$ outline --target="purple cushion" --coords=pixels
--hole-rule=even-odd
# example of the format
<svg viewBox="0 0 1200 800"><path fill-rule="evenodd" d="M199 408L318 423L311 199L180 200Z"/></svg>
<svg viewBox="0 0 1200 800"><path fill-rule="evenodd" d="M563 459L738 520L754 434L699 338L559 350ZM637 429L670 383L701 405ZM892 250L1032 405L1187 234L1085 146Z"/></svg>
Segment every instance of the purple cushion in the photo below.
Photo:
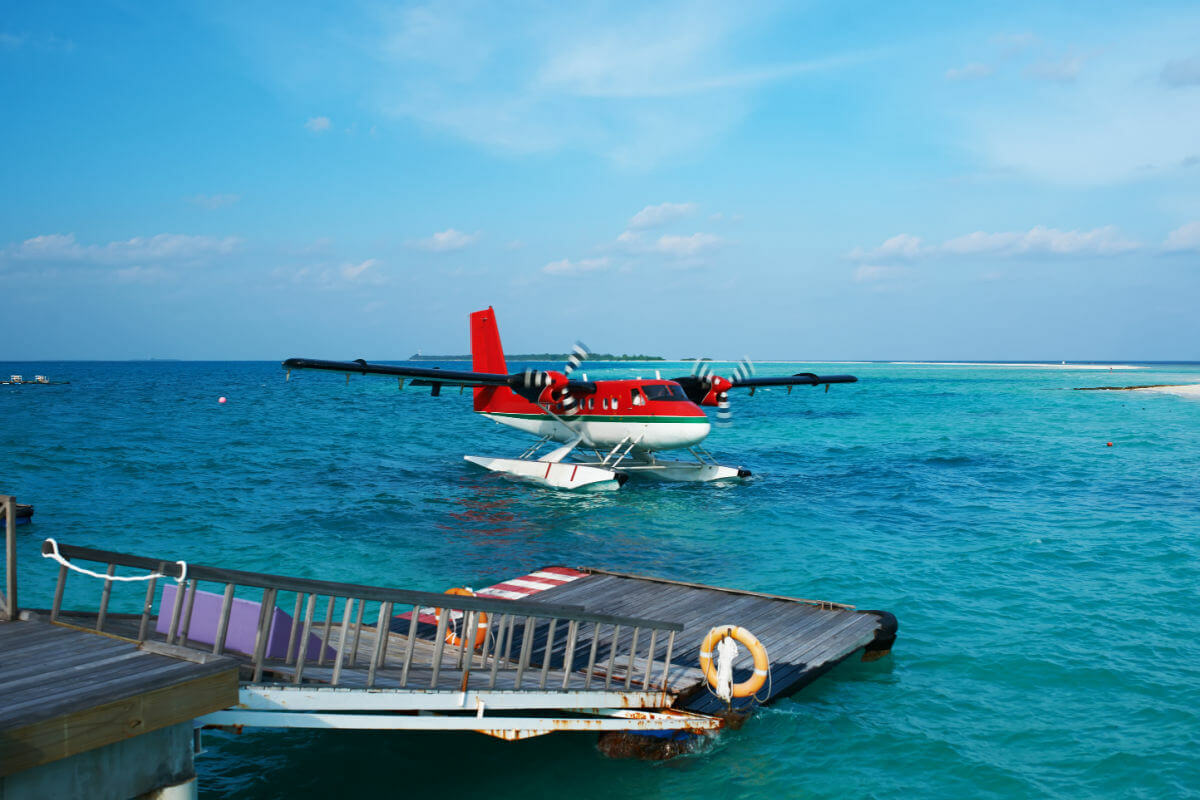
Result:
<svg viewBox="0 0 1200 800"><path fill-rule="evenodd" d="M225 645L226 650L253 656L256 632L262 603L233 597ZM223 595L196 590L187 640L211 645L215 642L223 603ZM292 617L276 607L272 611L266 654L268 658L286 659L293 622ZM155 631L164 634L168 632L174 608L177 584L167 581L163 585ZM306 661L313 662L319 658L321 640L310 632L305 655ZM325 646L325 655L327 660L336 658L336 651L331 647ZM186 606L180 613L180 630L186 613Z"/></svg>

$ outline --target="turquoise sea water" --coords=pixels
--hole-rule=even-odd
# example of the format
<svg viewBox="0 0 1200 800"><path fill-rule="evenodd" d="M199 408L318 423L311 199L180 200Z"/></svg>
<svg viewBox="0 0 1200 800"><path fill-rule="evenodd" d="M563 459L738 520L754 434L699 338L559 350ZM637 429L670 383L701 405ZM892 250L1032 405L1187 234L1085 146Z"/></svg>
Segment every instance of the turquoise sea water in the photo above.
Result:
<svg viewBox="0 0 1200 800"><path fill-rule="evenodd" d="M391 796L426 788L464 797L672 798L699 791L721 797L1200 797L1200 398L1140 392L1072 392L1078 386L1200 382L1200 365L1151 365L1132 371L882 364L822 365L819 370L859 374L857 385L735 396L735 426L712 434L708 446L723 461L755 471L745 484L693 486L632 481L618 492L570 495L514 483L463 463L462 454L517 455L528 439L469 413L470 399L449 390L438 398L382 380L299 373L288 384L275 363L0 363L0 370L72 380L70 386L0 387L0 489L36 505L35 523L19 532L23 605L48 607L55 568L37 555L42 538L252 570L442 591L451 585L483 585L548 564L600 566L891 610L901 623L893 655L876 664L847 663L694 755L658 765L600 757L591 734L558 734L511 744L472 734L209 732L198 765L204 797ZM651 375L655 366L588 366L590 377ZM97 592L79 578L67 600L94 605ZM761 364L760 374L797 368Z"/></svg>

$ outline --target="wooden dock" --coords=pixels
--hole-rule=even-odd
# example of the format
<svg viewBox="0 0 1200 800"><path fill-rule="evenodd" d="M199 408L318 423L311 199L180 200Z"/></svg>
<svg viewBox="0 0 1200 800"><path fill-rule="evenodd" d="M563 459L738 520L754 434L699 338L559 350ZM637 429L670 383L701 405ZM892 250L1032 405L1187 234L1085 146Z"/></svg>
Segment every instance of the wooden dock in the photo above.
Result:
<svg viewBox="0 0 1200 800"><path fill-rule="evenodd" d="M36 701L55 677L39 675L27 662L9 677L0 663L0 687L13 678L30 693L10 707L9 727L53 720L58 712L134 700L120 691L155 692L202 686L225 693L169 702L201 725L409 730L473 730L512 740L562 730L593 731L640 742L620 752L659 757L680 751L640 743L659 741L677 744L793 692L854 653L869 659L888 652L897 632L893 615L843 605L594 569L547 567L471 594L444 594L269 575L46 542L42 554L59 562L54 601L45 621L7 634L64 660L62 670L82 688L54 690L63 706ZM731 624L750 630L767 650L769 679L753 696L724 701L715 695L699 666L699 647L710 630ZM61 607L70 573L84 572L99 598L94 610ZM752 655L742 649L731 665L735 684L753 673ZM40 712L37 721L11 715ZM141 608L140 614L109 609Z"/></svg>
<svg viewBox="0 0 1200 800"><path fill-rule="evenodd" d="M726 704L709 691L698 665L700 643L711 628L723 625L739 625L752 631L765 647L770 659L769 685L754 698L734 700L734 708L745 710L794 693L852 654L865 648L868 661L889 651L897 629L895 617L882 611L861 611L842 604L797 599L586 568L587 577L536 594L531 600L551 603L579 605L588 611L616 615L637 614L682 623L676 659L680 664L690 665L671 681L673 690L681 697L675 706L706 715L722 711ZM734 665L734 682L748 678L752 670L752 656L744 650Z"/></svg>
<svg viewBox="0 0 1200 800"><path fill-rule="evenodd" d="M591 568L542 567L535 575L558 569L580 574L579 578L523 596L526 602L575 607L588 612L613 617L642 616L681 623L673 660L664 686L675 698L674 707L707 715L733 710L746 711L794 693L858 650L868 661L889 651L898 628L894 616L884 611L860 611L848 605L749 592ZM768 684L754 696L735 700L729 705L709 691L699 664L699 646L710 629L725 625L739 625L752 631L768 651L770 665ZM636 649L633 630L618 631L615 641L609 638L610 630L582 629L569 654L567 642L560 639L547 649L552 633L548 623L538 623L530 630L532 667L548 668L559 677L564 664L586 664L594 639L598 637L601 652L610 647L625 654ZM437 627L427 613L416 628L417 641L430 648L437 639ZM748 678L753 669L753 655L743 649L733 667L734 682ZM410 622L407 615L392 620L393 637L402 637ZM619 659L613 671L615 681L624 682L629 661ZM517 633L515 649L524 645L523 633ZM576 671L570 679L582 681L583 671ZM634 655L635 675L643 661Z"/></svg>
<svg viewBox="0 0 1200 800"><path fill-rule="evenodd" d="M236 703L238 695L237 663L231 658L207 656L176 648L141 646L135 641L73 629L36 620L0 622L0 766L0 778L193 719Z"/></svg>

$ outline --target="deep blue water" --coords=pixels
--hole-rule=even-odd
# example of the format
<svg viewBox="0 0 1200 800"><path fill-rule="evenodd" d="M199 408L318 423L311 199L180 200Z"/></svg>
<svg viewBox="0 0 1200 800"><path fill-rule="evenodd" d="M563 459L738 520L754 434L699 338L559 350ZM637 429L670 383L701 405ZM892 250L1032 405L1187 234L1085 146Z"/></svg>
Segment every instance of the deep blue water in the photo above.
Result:
<svg viewBox="0 0 1200 800"><path fill-rule="evenodd" d="M515 744L470 734L210 732L198 764L204 797L391 794L427 787L461 796L676 797L705 790L721 797L1200 797L1200 398L1141 392L1072 392L1078 386L1200 382L1198 365L1151 365L1135 371L871 364L825 366L861 376L857 385L735 397L735 427L714 432L707 444L725 462L750 467L756 476L743 484L698 486L631 482L618 492L569 495L515 483L465 464L462 454L517 455L528 440L469 413L470 399L448 390L440 399L384 380L298 373L289 384L275 363L0 363L0 372L43 373L73 382L68 386L0 387L0 488L37 507L34 525L20 529L21 594L24 606L49 606L55 568L37 555L42 538L238 568L440 591L456 584L484 585L549 563L600 566L888 609L900 619L894 655L874 664L847 663L697 754L659 765L600 757L591 734L558 734ZM588 367L590 376L651 375L653 366ZM96 592L79 579L67 599L94 606ZM796 367L760 365L785 375Z"/></svg>

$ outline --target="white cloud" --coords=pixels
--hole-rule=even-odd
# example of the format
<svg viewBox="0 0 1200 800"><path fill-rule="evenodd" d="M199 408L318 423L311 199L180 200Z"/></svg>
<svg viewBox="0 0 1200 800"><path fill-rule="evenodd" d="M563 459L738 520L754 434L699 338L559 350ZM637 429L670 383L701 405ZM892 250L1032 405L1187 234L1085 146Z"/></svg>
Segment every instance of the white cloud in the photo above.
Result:
<svg viewBox="0 0 1200 800"><path fill-rule="evenodd" d="M110 242L104 245L84 245L79 243L73 234L50 234L33 237L3 251L3 258L12 260L46 262L78 262L100 264L128 264L147 261L174 262L193 260L207 256L228 254L238 246L241 240L233 236L223 238L164 233L149 237L136 237L126 240Z"/></svg>
<svg viewBox="0 0 1200 800"><path fill-rule="evenodd" d="M994 68L990 65L978 62L972 62L961 67L948 69L945 74L945 77L950 80L970 80L984 78L990 76L994 73Z"/></svg>
<svg viewBox="0 0 1200 800"><path fill-rule="evenodd" d="M1197 154L1197 132L1200 128L1200 108L1195 91L1171 88L1160 80L1166 54L1195 52L1194 22L1167 26L1150 22L1140 29L1126 27L1118 38L1077 39L1079 51L1052 56L1029 65L1027 76L1039 79L1022 88L1007 83L988 95L964 97L943 115L949 131L958 132L962 146L975 156L983 173L996 178L1083 187L1149 181L1179 173L1186 158ZM1186 78L1186 71L1167 73L1174 79Z"/></svg>
<svg viewBox="0 0 1200 800"><path fill-rule="evenodd" d="M626 166L641 168L709 146L750 115L766 88L864 60L858 52L815 52L803 59L756 46L756 35L787 13L786 9L713 3L693 4L651 3L632 6L617 13L599 12L586 4L479 4L435 1L419 4L366 3L342 5L336 12L296 8L310 23L276 27L269 43L249 33L267 23L267 15L246 3L217 17L269 81L301 96L351 95L359 105L388 116L402 118L493 150L517 154L568 151L596 154Z"/></svg>
<svg viewBox="0 0 1200 800"><path fill-rule="evenodd" d="M347 263L342 265L339 269L341 276L348 281L354 281L358 279L369 269L375 266L380 262L376 259L367 259L357 264Z"/></svg>
<svg viewBox="0 0 1200 800"><path fill-rule="evenodd" d="M542 270L545 274L560 275L572 275L606 269L609 265L609 260L606 256L601 258L583 259L576 261L568 259L563 259L546 264Z"/></svg>
<svg viewBox="0 0 1200 800"><path fill-rule="evenodd" d="M880 246L869 250L854 248L849 257L860 260L910 259L915 257L923 251L921 238L910 234L902 233L885 240Z"/></svg>
<svg viewBox="0 0 1200 800"><path fill-rule="evenodd" d="M279 283L288 283L303 287L313 287L325 291L346 291L361 287L376 287L388 284L388 277L378 269L383 264L379 259L370 258L357 263L348 261L339 264L332 260L318 261L304 265L276 267L268 274Z"/></svg>
<svg viewBox="0 0 1200 800"><path fill-rule="evenodd" d="M480 233L467 234L457 230L450 228L444 231L434 233L432 236L422 239L409 241L409 245L420 249L435 252L445 252L459 250L471 245L480 238Z"/></svg>
<svg viewBox="0 0 1200 800"><path fill-rule="evenodd" d="M240 200L240 194L230 194L215 194L211 195L199 194L188 198L190 203L209 210L213 210L234 204Z"/></svg>
<svg viewBox="0 0 1200 800"><path fill-rule="evenodd" d="M976 232L946 241L940 248L943 253L955 255L990 255L1011 256L1028 254L1077 255L1110 255L1128 252L1139 247L1137 242L1122 238L1116 227L1110 225L1088 231L1067 231L1037 226L1026 232L1012 232L994 233Z"/></svg>
<svg viewBox="0 0 1200 800"><path fill-rule="evenodd" d="M947 240L939 245L925 245L920 237L909 234L900 234L889 239L878 247L867 250L856 248L850 252L849 257L858 260L881 261L911 260L919 257L946 256L1015 257L1025 255L1069 256L1086 255L1115 255L1130 252L1141 247L1140 243L1122 237L1118 229L1110 225L1086 231L1064 231L1038 225L1025 232L975 232Z"/></svg>
<svg viewBox="0 0 1200 800"><path fill-rule="evenodd" d="M330 118L325 116L311 117L304 123L304 127L315 133L322 133L329 130L332 124Z"/></svg>
<svg viewBox="0 0 1200 800"><path fill-rule="evenodd" d="M1078 77L1086 60L1084 56L1074 55L1076 56L1067 56L1057 61L1040 61L1026 67L1024 74L1028 77L1052 82L1067 83L1075 81Z"/></svg>
<svg viewBox="0 0 1200 800"><path fill-rule="evenodd" d="M698 208L697 204L689 202L685 203L675 203L665 202L658 205L650 205L645 207L631 218L628 224L629 229L646 229L660 227L693 214Z"/></svg>
<svg viewBox="0 0 1200 800"><path fill-rule="evenodd" d="M1172 88L1179 88L1189 86L1200 86L1200 56L1190 58L1169 60L1163 67L1160 76L1162 83Z"/></svg>
<svg viewBox="0 0 1200 800"><path fill-rule="evenodd" d="M698 232L689 236L671 235L663 235L654 243L652 249L659 253L679 258L683 258L699 256L720 246L724 241L712 234Z"/></svg>
<svg viewBox="0 0 1200 800"><path fill-rule="evenodd" d="M1166 251L1200 250L1200 220L1182 225L1169 233L1163 246Z"/></svg>
<svg viewBox="0 0 1200 800"><path fill-rule="evenodd" d="M853 276L856 283L875 283L889 279L901 277L907 274L909 270L901 267L884 265L862 265L855 269Z"/></svg>
<svg viewBox="0 0 1200 800"><path fill-rule="evenodd" d="M679 260L694 260L726 244L725 240L713 234L701 232L685 235L666 234L648 240L642 232L626 230L616 238L616 248L630 255L647 255L664 256Z"/></svg>

